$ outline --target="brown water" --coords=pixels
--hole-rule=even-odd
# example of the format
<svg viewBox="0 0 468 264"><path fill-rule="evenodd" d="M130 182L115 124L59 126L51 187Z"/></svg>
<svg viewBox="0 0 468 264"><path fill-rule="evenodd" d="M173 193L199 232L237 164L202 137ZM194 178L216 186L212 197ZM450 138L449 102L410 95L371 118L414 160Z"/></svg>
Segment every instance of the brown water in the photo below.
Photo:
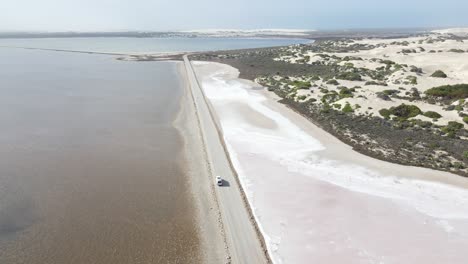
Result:
<svg viewBox="0 0 468 264"><path fill-rule="evenodd" d="M0 49L0 263L61 263L193 263L198 261L198 235L182 161L182 140L172 123L177 113L181 89L174 63L164 62L143 63L114 61L111 57L95 55Z"/></svg>

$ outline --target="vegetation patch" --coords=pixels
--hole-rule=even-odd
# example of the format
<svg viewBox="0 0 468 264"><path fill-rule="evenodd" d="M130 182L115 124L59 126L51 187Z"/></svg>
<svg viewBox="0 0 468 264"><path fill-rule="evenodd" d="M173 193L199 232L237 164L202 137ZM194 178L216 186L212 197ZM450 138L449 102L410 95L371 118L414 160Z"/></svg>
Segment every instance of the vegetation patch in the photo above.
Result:
<svg viewBox="0 0 468 264"><path fill-rule="evenodd" d="M394 107L389 108L391 109L381 109L379 112L380 115L388 119L390 115L394 115L395 116L400 120L405 120L409 118L414 117L422 113L422 112L417 106L413 105L411 105L401 104L401 105Z"/></svg>
<svg viewBox="0 0 468 264"><path fill-rule="evenodd" d="M442 117L439 113L432 111L427 111L426 113L425 111L423 115L430 118L434 119L438 119L438 118Z"/></svg>
<svg viewBox="0 0 468 264"><path fill-rule="evenodd" d="M401 91L393 89L389 89L387 90L382 91L384 94L389 96L397 94Z"/></svg>
<svg viewBox="0 0 468 264"><path fill-rule="evenodd" d="M380 110L379 109L379 114L384 117L384 118L389 119L391 114L391 111L385 108L384 108Z"/></svg>
<svg viewBox="0 0 468 264"><path fill-rule="evenodd" d="M436 97L442 99L450 100L453 99L464 99L468 97L468 84L459 84L457 85L446 85L432 88L426 91L425 94L429 96Z"/></svg>
<svg viewBox="0 0 468 264"><path fill-rule="evenodd" d="M350 113L354 111L350 104L347 102L345 106L343 107L342 111L345 113Z"/></svg>
<svg viewBox="0 0 468 264"><path fill-rule="evenodd" d="M456 132L464 127L463 124L459 123L455 121L449 121L447 126L441 128L441 131L446 134L450 137L454 137L456 133Z"/></svg>
<svg viewBox="0 0 468 264"><path fill-rule="evenodd" d="M341 104L334 104L333 107L339 110L343 107L342 106Z"/></svg>
<svg viewBox="0 0 468 264"><path fill-rule="evenodd" d="M311 87L311 83L309 82L304 81L300 81L296 80L297 81L293 81L292 85L298 88L299 89L309 89Z"/></svg>
<svg viewBox="0 0 468 264"><path fill-rule="evenodd" d="M331 79L329 80L325 83L332 85L339 85L339 82L338 81L334 79Z"/></svg>
<svg viewBox="0 0 468 264"><path fill-rule="evenodd" d="M351 72L342 72L344 73L339 73L336 77L336 78L341 80L356 81L362 81L362 78L360 74L359 73Z"/></svg>
<svg viewBox="0 0 468 264"><path fill-rule="evenodd" d="M388 86L387 83L383 82L369 81L368 80L365 84L366 86L373 85L384 86Z"/></svg>
<svg viewBox="0 0 468 264"><path fill-rule="evenodd" d="M446 78L448 77L443 71L439 70L435 71L431 76L431 77L440 78Z"/></svg>
<svg viewBox="0 0 468 264"><path fill-rule="evenodd" d="M342 98L348 98L353 97L353 92L356 91L352 88L348 89L350 88L343 87L340 91L339 94L341 99Z"/></svg>
<svg viewBox="0 0 468 264"><path fill-rule="evenodd" d="M321 99L322 103L327 104L329 104L339 100L340 98L340 97L336 92L334 93L329 93L324 95Z"/></svg>
<svg viewBox="0 0 468 264"><path fill-rule="evenodd" d="M417 77L415 76L407 76L406 78L408 82L406 83L413 85L417 85L418 83L417 81Z"/></svg>
<svg viewBox="0 0 468 264"><path fill-rule="evenodd" d="M458 53L464 53L465 51L461 49L450 49L449 52Z"/></svg>

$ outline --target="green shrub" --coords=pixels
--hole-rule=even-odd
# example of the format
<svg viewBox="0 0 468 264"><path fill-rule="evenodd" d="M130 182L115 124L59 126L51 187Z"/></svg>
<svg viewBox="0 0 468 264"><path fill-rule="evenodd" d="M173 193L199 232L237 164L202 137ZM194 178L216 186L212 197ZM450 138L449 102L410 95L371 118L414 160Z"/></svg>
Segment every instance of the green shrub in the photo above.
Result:
<svg viewBox="0 0 468 264"><path fill-rule="evenodd" d="M421 74L423 73L422 69L413 65L411 66L410 67L410 72L413 72Z"/></svg>
<svg viewBox="0 0 468 264"><path fill-rule="evenodd" d="M422 112L417 106L413 105L410 105L402 104L396 107L392 107L388 110L392 113L391 114L396 116L400 118L401 119L405 119L409 118L414 117L422 113Z"/></svg>
<svg viewBox="0 0 468 264"><path fill-rule="evenodd" d="M467 159L468 159L468 151L464 151L463 154L464 158Z"/></svg>
<svg viewBox="0 0 468 264"><path fill-rule="evenodd" d="M341 109L342 107L342 105L340 104L334 104L333 107L337 109Z"/></svg>
<svg viewBox="0 0 468 264"><path fill-rule="evenodd" d="M345 113L349 113L354 111L349 103L347 102L345 106L343 107L342 111Z"/></svg>
<svg viewBox="0 0 468 264"><path fill-rule="evenodd" d="M364 84L367 85L365 86L372 85L387 86L389 86L384 82L368 81Z"/></svg>
<svg viewBox="0 0 468 264"><path fill-rule="evenodd" d="M307 96L305 95L300 95L302 96L298 96L297 99L300 100L305 100Z"/></svg>
<svg viewBox="0 0 468 264"><path fill-rule="evenodd" d="M391 101L391 99L388 95L383 92L377 92L376 94L377 98L378 98L385 101Z"/></svg>
<svg viewBox="0 0 468 264"><path fill-rule="evenodd" d="M341 99L342 98L346 98L353 97L353 93L352 89L349 89L345 87L341 89L339 93Z"/></svg>
<svg viewBox="0 0 468 264"><path fill-rule="evenodd" d="M464 53L465 51L461 49L450 49L449 52L460 53Z"/></svg>
<svg viewBox="0 0 468 264"><path fill-rule="evenodd" d="M390 89L389 90L385 90L382 92L386 95L391 95L398 94L399 92L398 90Z"/></svg>
<svg viewBox="0 0 468 264"><path fill-rule="evenodd" d="M446 78L448 77L443 71L439 70L435 71L431 76L431 77L440 78Z"/></svg>
<svg viewBox="0 0 468 264"><path fill-rule="evenodd" d="M447 85L436 87L429 89L424 93L429 96L438 97L444 99L463 99L468 97L468 84L459 84L455 85Z"/></svg>
<svg viewBox="0 0 468 264"><path fill-rule="evenodd" d="M449 136L454 135L456 131L461 130L459 129L463 128L463 124L459 123L455 121L449 121L447 126L441 128L441 131L449 135Z"/></svg>
<svg viewBox="0 0 468 264"><path fill-rule="evenodd" d="M423 128L428 128L432 126L433 125L432 122L428 121L421 121L423 120L415 119L417 120L412 120L414 124L419 126Z"/></svg>
<svg viewBox="0 0 468 264"><path fill-rule="evenodd" d="M437 119L441 117L442 117L439 113L432 111L427 111L426 113L425 111L423 115L430 118Z"/></svg>
<svg viewBox="0 0 468 264"><path fill-rule="evenodd" d="M325 94L321 99L322 103L328 103L326 104L332 103L339 100L340 98L338 94L336 93L327 93L329 94Z"/></svg>
<svg viewBox="0 0 468 264"><path fill-rule="evenodd" d="M359 73L351 72L342 72L344 73L339 73L336 77L336 78L341 80L356 81L362 81L362 78L360 74Z"/></svg>
<svg viewBox="0 0 468 264"><path fill-rule="evenodd" d="M464 122L468 124L468 116L464 116L463 119Z"/></svg>
<svg viewBox="0 0 468 264"><path fill-rule="evenodd" d="M418 83L417 81L417 77L415 76L407 76L406 78L409 82L409 84L413 85L417 85Z"/></svg>
<svg viewBox="0 0 468 264"><path fill-rule="evenodd" d="M339 85L339 82L338 81L334 79L330 79L330 80L326 82L327 84L334 85Z"/></svg>
<svg viewBox="0 0 468 264"><path fill-rule="evenodd" d="M382 60L381 63L384 64L388 65L392 65L396 64L396 63L390 60Z"/></svg>
<svg viewBox="0 0 468 264"><path fill-rule="evenodd" d="M390 115L391 115L391 111L385 108L384 108L380 110L379 109L379 114L384 117L384 118L389 119Z"/></svg>
<svg viewBox="0 0 468 264"><path fill-rule="evenodd" d="M331 109L331 107L328 103L324 103L322 106L321 112L325 113L329 113Z"/></svg>
<svg viewBox="0 0 468 264"><path fill-rule="evenodd" d="M292 84L299 89L309 89L311 87L311 83L306 81L300 81L296 80L295 82L294 80Z"/></svg>

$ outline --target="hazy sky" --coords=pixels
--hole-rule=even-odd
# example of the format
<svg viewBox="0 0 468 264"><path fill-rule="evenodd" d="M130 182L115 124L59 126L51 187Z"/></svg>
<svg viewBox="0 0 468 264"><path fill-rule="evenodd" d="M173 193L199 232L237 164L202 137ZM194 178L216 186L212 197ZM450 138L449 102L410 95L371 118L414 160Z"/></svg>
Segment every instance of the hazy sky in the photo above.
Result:
<svg viewBox="0 0 468 264"><path fill-rule="evenodd" d="M107 31L130 30L173 30L211 28L286 28L319 29L369 28L396 27L437 27L468 26L468 0L304 0L232 0L228 1L218 0L0 0L0 31Z"/></svg>

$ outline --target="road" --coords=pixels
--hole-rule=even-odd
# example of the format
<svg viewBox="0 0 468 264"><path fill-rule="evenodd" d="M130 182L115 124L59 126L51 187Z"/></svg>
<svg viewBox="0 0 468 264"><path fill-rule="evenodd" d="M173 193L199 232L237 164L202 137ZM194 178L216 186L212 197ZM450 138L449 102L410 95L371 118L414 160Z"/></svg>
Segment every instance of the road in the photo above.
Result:
<svg viewBox="0 0 468 264"><path fill-rule="evenodd" d="M226 186L222 187L216 187L216 192L227 242L231 259L231 263L254 264L268 263L268 262L254 226L250 218L249 212L242 198L241 190L235 177L237 177L231 167L229 157L224 147L224 143L221 131L218 127L214 115L210 110L209 104L200 86L200 84L195 74L191 63L185 54L184 59L188 79L198 116L203 140L206 150L214 184L216 175L220 175L223 179Z"/></svg>

